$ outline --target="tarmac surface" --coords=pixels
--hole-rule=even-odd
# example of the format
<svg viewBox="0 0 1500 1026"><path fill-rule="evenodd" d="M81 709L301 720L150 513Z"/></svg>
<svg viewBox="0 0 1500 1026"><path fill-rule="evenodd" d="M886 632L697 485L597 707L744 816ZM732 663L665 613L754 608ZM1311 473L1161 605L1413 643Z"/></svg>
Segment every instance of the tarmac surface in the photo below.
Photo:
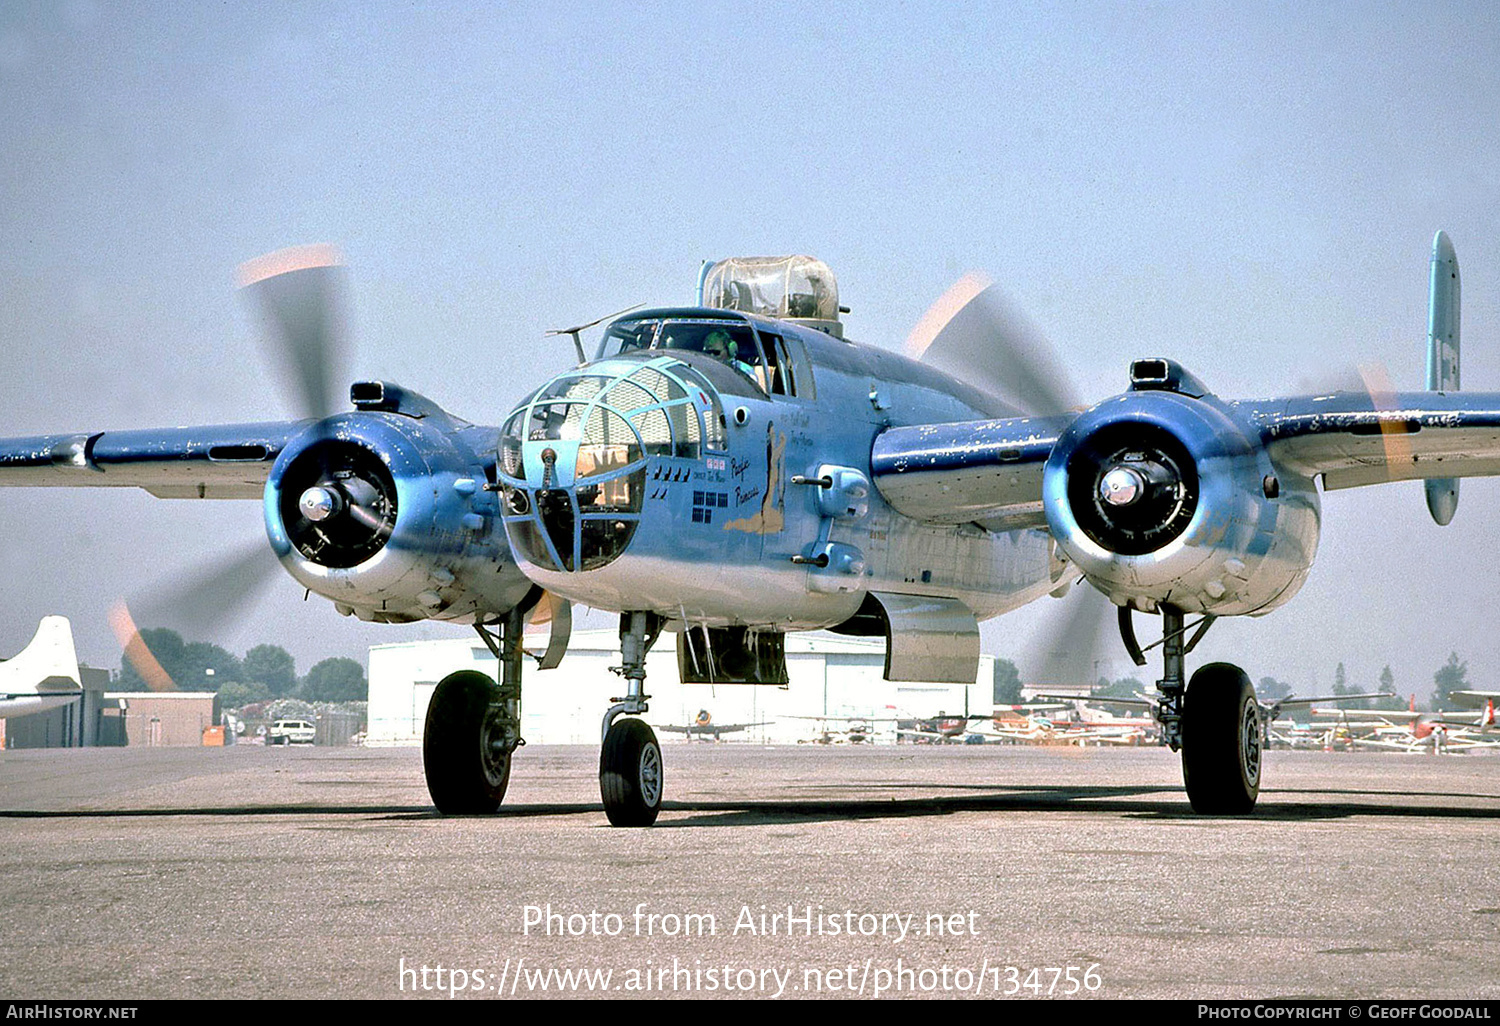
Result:
<svg viewBox="0 0 1500 1026"><path fill-rule="evenodd" d="M520 752L503 812L490 818L440 818L429 805L417 749L103 749L0 752L0 999L420 997L665 996L698 997L992 997L1466 999L1500 998L1500 757L1270 752L1260 806L1251 818L1201 818L1188 810L1176 757L1164 750L896 746L824 748L682 743L665 746L668 804L653 829L610 829L598 801L596 748L532 746Z"/></svg>

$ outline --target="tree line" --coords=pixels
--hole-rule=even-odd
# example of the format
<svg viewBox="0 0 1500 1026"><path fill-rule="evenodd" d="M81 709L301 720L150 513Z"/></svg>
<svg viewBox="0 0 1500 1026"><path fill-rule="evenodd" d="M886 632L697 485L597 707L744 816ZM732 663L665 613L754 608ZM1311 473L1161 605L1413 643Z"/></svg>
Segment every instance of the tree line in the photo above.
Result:
<svg viewBox="0 0 1500 1026"><path fill-rule="evenodd" d="M205 642L190 642L169 628L148 628L140 631L141 639L180 691L217 691L223 707L230 708L281 698L297 698L312 702L366 701L367 687L363 665L348 657L331 657L315 663L304 676L297 675L293 658L285 649L273 644L257 644L239 658L220 646ZM120 690L149 690L146 683L128 659L123 661L115 681Z"/></svg>

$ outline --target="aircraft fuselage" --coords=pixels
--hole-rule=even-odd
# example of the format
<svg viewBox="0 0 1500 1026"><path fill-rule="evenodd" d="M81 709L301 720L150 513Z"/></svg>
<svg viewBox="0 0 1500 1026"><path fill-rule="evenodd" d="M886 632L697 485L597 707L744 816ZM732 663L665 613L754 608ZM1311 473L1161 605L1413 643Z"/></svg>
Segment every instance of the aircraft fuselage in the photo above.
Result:
<svg viewBox="0 0 1500 1026"><path fill-rule="evenodd" d="M1041 529L992 533L971 525L925 524L895 512L871 485L870 453L875 436L890 426L969 420L1013 413L962 382L893 353L862 347L798 325L724 310L689 308L640 312L607 332L598 360L554 379L516 409L502 432L500 468L507 530L526 576L552 592L596 608L654 611L668 620L800 630L832 627L852 618L870 591L956 599L982 620L1021 605L1052 589L1049 537ZM736 336L740 359L726 359L716 333Z"/></svg>

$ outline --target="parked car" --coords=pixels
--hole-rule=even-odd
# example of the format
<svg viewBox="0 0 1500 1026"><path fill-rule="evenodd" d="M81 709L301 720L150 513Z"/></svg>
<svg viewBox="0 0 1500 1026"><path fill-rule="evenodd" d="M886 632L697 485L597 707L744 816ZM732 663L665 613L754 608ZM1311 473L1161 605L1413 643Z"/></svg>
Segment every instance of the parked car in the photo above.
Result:
<svg viewBox="0 0 1500 1026"><path fill-rule="evenodd" d="M271 726L267 740L270 745L313 744L317 733L313 723L302 720L277 720Z"/></svg>

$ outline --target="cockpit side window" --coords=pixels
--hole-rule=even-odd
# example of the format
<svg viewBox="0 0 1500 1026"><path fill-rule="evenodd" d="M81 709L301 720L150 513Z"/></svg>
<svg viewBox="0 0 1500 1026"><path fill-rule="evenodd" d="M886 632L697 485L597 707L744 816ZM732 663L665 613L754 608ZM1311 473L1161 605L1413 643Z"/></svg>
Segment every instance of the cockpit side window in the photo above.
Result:
<svg viewBox="0 0 1500 1026"><path fill-rule="evenodd" d="M788 358L786 344L782 336L762 331L760 337L768 363L769 393L775 395L798 396L797 377L792 361Z"/></svg>
<svg viewBox="0 0 1500 1026"><path fill-rule="evenodd" d="M718 452L726 452L726 424L722 405L718 392L698 370L685 364L676 369L676 373L689 385L696 386L697 394L700 400L707 403L708 407L703 413L703 439L705 448Z"/></svg>
<svg viewBox="0 0 1500 1026"><path fill-rule="evenodd" d="M812 368L807 349L803 342L795 337L785 337L781 342L782 362L788 376L789 386L789 393L806 400L816 399L816 387Z"/></svg>

